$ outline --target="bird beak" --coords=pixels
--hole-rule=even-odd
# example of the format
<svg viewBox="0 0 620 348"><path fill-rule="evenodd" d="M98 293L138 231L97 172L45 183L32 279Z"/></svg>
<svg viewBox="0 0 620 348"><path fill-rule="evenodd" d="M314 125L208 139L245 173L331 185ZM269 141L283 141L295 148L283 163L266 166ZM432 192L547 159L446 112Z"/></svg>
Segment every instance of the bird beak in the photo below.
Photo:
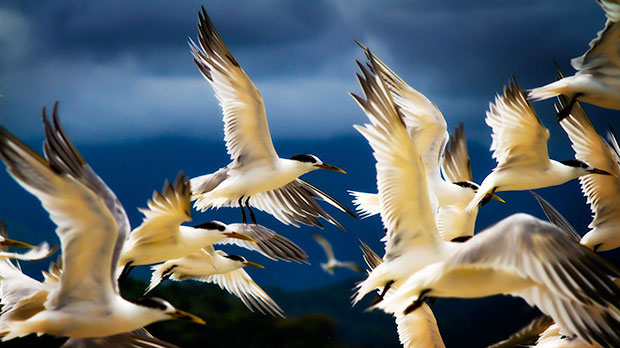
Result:
<svg viewBox="0 0 620 348"><path fill-rule="evenodd" d="M589 171L590 174L594 174L609 175L613 176L617 178L618 177L616 174L603 170L595 168Z"/></svg>
<svg viewBox="0 0 620 348"><path fill-rule="evenodd" d="M177 309L174 313L170 313L171 318L176 319L185 320L189 321L203 325L207 324L206 323L203 319L197 316L187 312L180 310Z"/></svg>
<svg viewBox="0 0 620 348"><path fill-rule="evenodd" d="M257 243L257 241L251 237L245 235L240 233L234 232L226 232L228 233L224 233L227 237L232 238L248 241L253 243Z"/></svg>
<svg viewBox="0 0 620 348"><path fill-rule="evenodd" d="M27 243L19 241L8 239L4 239L6 240L0 241L0 246L13 247L32 248L33 248L33 246Z"/></svg>
<svg viewBox="0 0 620 348"><path fill-rule="evenodd" d="M254 267L259 268L263 268L265 267L261 265L253 262L247 261L242 264L246 267Z"/></svg>
<svg viewBox="0 0 620 348"><path fill-rule="evenodd" d="M503 203L505 203L505 201L500 197L494 194L492 194L491 197L493 199L499 201Z"/></svg>
<svg viewBox="0 0 620 348"><path fill-rule="evenodd" d="M327 164L322 164L318 166L318 167L322 169L326 169L338 172L345 174L347 172L335 166Z"/></svg>

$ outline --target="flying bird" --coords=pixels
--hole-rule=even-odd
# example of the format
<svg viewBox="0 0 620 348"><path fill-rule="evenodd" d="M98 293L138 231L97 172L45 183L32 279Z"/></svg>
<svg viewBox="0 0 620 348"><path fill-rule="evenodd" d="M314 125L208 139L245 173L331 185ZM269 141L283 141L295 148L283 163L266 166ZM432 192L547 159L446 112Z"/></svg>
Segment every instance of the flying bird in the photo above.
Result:
<svg viewBox="0 0 620 348"><path fill-rule="evenodd" d="M324 163L317 156L309 154L295 155L288 159L279 157L274 148L267 123L263 101L259 92L227 48L218 34L203 7L199 17L199 47L190 38L190 45L195 63L204 77L211 84L223 110L224 128L226 146L232 162L214 173L200 176L191 179L192 198L196 200L194 207L202 212L210 208L229 207L241 207L243 221L247 222L244 207L249 209L251 221L257 223L251 207L255 207L272 215L283 223L299 226L299 223L323 227L317 218L322 218L344 230L341 224L322 209L314 199L323 200L354 217L350 210L330 196L299 178L303 174L320 168L345 173L343 169Z"/></svg>
<svg viewBox="0 0 620 348"><path fill-rule="evenodd" d="M0 332L4 341L34 333L73 337L98 337L115 335L135 330L157 321L179 318L205 323L200 318L176 309L168 302L155 298L146 298L133 302L125 300L120 295L115 273L123 244L127 237L130 227L125 211L113 192L83 160L62 129L58 121L56 102L53 114L53 124L49 122L44 107L43 117L46 139L44 143L45 158L41 157L6 130L0 126L0 157L4 162L10 175L25 189L38 198L57 226L56 232L61 242L63 272L58 282L41 283L26 276L16 267L6 260L0 264L1 287L4 293L1 297L5 304L0 319ZM6 293L21 295L7 298ZM13 282L10 277L22 280Z"/></svg>
<svg viewBox="0 0 620 348"><path fill-rule="evenodd" d="M483 181L475 196L469 203L466 209L472 211L479 203L484 204L486 200L485 195L499 191L510 191L527 190L559 185L583 175L592 174L613 175L606 171L595 167L579 159L575 159L558 162L549 158L547 147L549 132L542 124L533 108L514 78L508 86L504 86L504 94L495 96L495 104L490 103L489 109L486 113L486 122L492 129L492 142L491 146L492 156L497 161L497 165Z"/></svg>
<svg viewBox="0 0 620 348"><path fill-rule="evenodd" d="M176 260L171 260L159 265L152 266L152 274L150 283L145 293L150 292L164 280L169 279L176 281L193 280L216 284L230 293L236 295L252 312L256 309L263 314L268 313L274 316L284 317L284 313L280 308L252 279L242 267L253 267L264 268L261 265L248 261L244 257L237 255L229 255L220 250L215 250L211 245L193 254Z"/></svg>
<svg viewBox="0 0 620 348"><path fill-rule="evenodd" d="M610 109L620 110L620 80L618 76L620 72L620 57L617 47L620 42L620 3L616 0L597 0L605 12L607 18L604 29L598 32L596 37L589 44L589 49L581 56L571 60L571 64L577 72L573 75L561 79L544 86L532 89L529 93L529 97L538 100L542 100L561 95L570 98L558 112L558 120L562 120L570 114L572 108L577 100Z"/></svg>
<svg viewBox="0 0 620 348"><path fill-rule="evenodd" d="M360 273L364 272L363 268L354 262L344 262L340 261L335 258L331 243L318 233L312 232L312 236L316 241L322 248L326 254L327 262L325 263L320 263L323 270L333 276L335 268L347 268L356 272Z"/></svg>

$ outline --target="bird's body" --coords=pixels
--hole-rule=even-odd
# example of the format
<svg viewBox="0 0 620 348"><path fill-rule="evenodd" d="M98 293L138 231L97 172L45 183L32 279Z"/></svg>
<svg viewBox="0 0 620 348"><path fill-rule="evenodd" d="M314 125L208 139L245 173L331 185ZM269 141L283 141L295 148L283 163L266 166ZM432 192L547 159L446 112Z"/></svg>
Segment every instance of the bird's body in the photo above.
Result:
<svg viewBox="0 0 620 348"><path fill-rule="evenodd" d="M570 160L559 162L549 158L547 148L547 141L549 137L549 132L542 124L532 106L515 80L505 87L503 96L497 95L486 114L486 123L493 129L491 150L494 151L492 157L497 160L497 166L483 181L475 196L468 204L467 210L472 211L482 201L486 194L493 192L535 189L558 185L587 174L610 174L579 160Z"/></svg>
<svg viewBox="0 0 620 348"><path fill-rule="evenodd" d="M342 226L319 206L314 199L324 200L342 211L354 216L352 212L334 199L316 188L298 179L302 175L310 171L323 168L344 173L341 169L324 163L316 156L307 154L293 156L289 159L280 158L276 152L271 139L262 97L252 82L226 47L203 8L199 16L199 47L190 40L190 45L195 62L202 74L211 84L223 110L224 127L226 146L233 162L213 173L196 177L191 180L192 199L196 200L194 207L202 211L211 208L240 206L245 221L244 205L249 209L252 222L256 222L251 206L269 213L285 224L292 224L297 226L301 223L311 225L322 226L316 217L320 217L342 228Z"/></svg>
<svg viewBox="0 0 620 348"><path fill-rule="evenodd" d="M25 189L37 197L57 226L56 232L61 242L63 270L57 281L37 282L22 274L20 270L6 259L1 265L0 288L4 307L0 319L0 332L4 341L33 333L59 335L74 337L98 337L118 334L138 329L152 322L181 317L204 323L201 319L178 310L164 300L152 298L134 302L127 301L121 297L116 279L116 272L121 250L130 228L126 213L115 195L88 165L83 160L62 130L57 118L57 105L55 105L52 125L43 112L46 140L44 144L46 159L38 155L6 130L0 126L0 155L12 177Z"/></svg>

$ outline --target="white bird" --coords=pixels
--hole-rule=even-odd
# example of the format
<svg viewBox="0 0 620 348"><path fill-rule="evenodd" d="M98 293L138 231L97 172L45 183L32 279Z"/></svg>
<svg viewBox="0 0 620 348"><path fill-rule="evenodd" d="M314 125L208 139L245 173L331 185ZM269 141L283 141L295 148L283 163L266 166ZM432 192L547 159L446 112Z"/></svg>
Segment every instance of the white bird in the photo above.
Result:
<svg viewBox="0 0 620 348"><path fill-rule="evenodd" d="M603 140L596 131L579 103L575 103L569 115L560 122L570 139L578 160L586 161L596 167L605 169L614 176L588 175L579 178L582 191L585 196L593 214L593 219L589 225L590 231L585 234L581 240L582 244L596 251L607 251L620 246L620 178L620 148L614 135L610 132L608 144ZM560 97L560 108L567 103L566 97Z"/></svg>
<svg viewBox="0 0 620 348"><path fill-rule="evenodd" d="M199 16L199 47L190 39L190 45L195 62L202 74L211 84L223 110L224 127L226 146L233 162L213 173L191 179L192 198L196 200L194 207L202 212L210 208L229 207L240 207L244 223L246 218L243 206L248 208L252 222L256 222L251 206L267 212L285 224L322 226L316 217L320 217L344 230L341 225L321 208L314 199L321 199L354 217L351 211L333 198L298 177L316 169L326 169L346 173L341 169L322 162L317 156L306 154L293 156L289 159L279 158L271 140L262 97L256 88L224 44L203 8Z"/></svg>
<svg viewBox="0 0 620 348"><path fill-rule="evenodd" d="M48 243L44 242L35 247L27 243L7 238L6 225L0 220L0 259L10 258L11 259L16 259L25 261L38 260L48 257L57 251L57 247L50 248ZM27 252L22 254L8 251L8 247L16 247L33 249Z"/></svg>
<svg viewBox="0 0 620 348"><path fill-rule="evenodd" d="M449 138L445 119L437 106L422 94L410 86L365 47L358 43L364 50L368 59L374 60L376 68L372 72L380 75L391 95L393 101L399 110L408 132L422 158L430 193L434 195L439 208L438 225L440 233L445 240L467 238L473 235L477 211L467 213L464 209L476 193L479 186L472 181L468 155L462 126L456 135ZM379 210L375 207L364 205L372 202L371 198L366 194L350 191L356 198L354 202L366 217ZM440 173L440 166L444 167L444 153L449 139L452 143L449 150L455 152L446 154L448 175L445 180ZM502 200L493 194L489 194L490 198Z"/></svg>
<svg viewBox="0 0 620 348"><path fill-rule="evenodd" d="M490 103L489 109L486 113L486 122L492 129L492 143L490 148L493 152L492 157L496 159L497 165L493 170L483 181L475 196L469 203L466 209L472 211L480 203L484 204L485 194L501 191L508 191L527 190L559 185L583 175L592 174L612 175L611 173L594 167L580 160L576 159L558 162L549 158L547 147L549 132L542 124L533 108L515 79L509 85L504 87L504 95L495 97L495 104Z"/></svg>
<svg viewBox="0 0 620 348"><path fill-rule="evenodd" d="M264 268L260 265L249 261L239 255L229 255L220 250L215 250L211 245L198 252L180 259L168 261L162 264L150 267L153 271L150 283L145 293L149 292L166 279L181 281L190 279L219 285L220 287L237 296L252 312L256 309L263 313L284 317L284 313L280 308L252 279L242 267L253 267Z"/></svg>
<svg viewBox="0 0 620 348"><path fill-rule="evenodd" d="M418 310L408 315L401 313L394 313L399 339L404 348L445 348L436 320L430 307L424 302ZM383 262L380 256L373 251L367 244L360 240L365 261L371 270L375 268ZM395 291L394 287L389 291Z"/></svg>
<svg viewBox="0 0 620 348"><path fill-rule="evenodd" d="M154 191L152 199L147 202L148 208L139 209L144 216L142 224L131 232L123 247L120 260L120 265L131 265L128 267L158 263L180 258L197 252L203 247L219 242L226 238L239 239L252 242L257 241L236 231L229 226L219 221L211 221L200 224L193 227L180 225L181 223L191 221L190 214L190 185L185 176L180 173L172 186L166 179L162 192Z"/></svg>
<svg viewBox="0 0 620 348"><path fill-rule="evenodd" d="M327 262L325 263L320 263L323 270L333 276L335 268L347 268L354 271L360 273L364 273L363 269L359 265L354 262L343 262L336 259L331 245L325 238L317 233L312 232L312 236L316 241L322 248L326 254Z"/></svg>
<svg viewBox="0 0 620 348"><path fill-rule="evenodd" d="M515 214L477 234L465 243L457 243L442 261L430 265L413 274L396 290L375 306L389 313L403 311L405 315L416 309L425 297L446 297L473 298L501 294L508 294L522 297L531 305L536 305L542 312L551 317L570 336L576 335L588 343L596 343L606 347L617 347L620 343L620 311L616 307L620 297L620 290L609 277L620 277L620 272L599 256L575 242L554 225L525 214Z"/></svg>
<svg viewBox="0 0 620 348"><path fill-rule="evenodd" d="M620 56L617 48L620 43L620 2L616 0L597 0L605 12L607 18L604 29L598 32L597 36L589 44L589 48L583 56L572 59L571 64L577 72L573 75L561 79L544 86L532 89L529 93L529 97L538 100L547 99L559 95L564 95L571 99L558 114L558 121L569 115L574 104L577 100L611 109L620 110Z"/></svg>
<svg viewBox="0 0 620 348"><path fill-rule="evenodd" d="M42 110L46 136L44 148L47 159L41 157L0 126L0 156L6 165L9 173L22 187L37 197L57 226L56 232L61 242L63 271L59 282L45 286L34 280L14 283L7 280L6 274L2 276L2 288L13 294L30 294L14 299L13 306L4 307L0 320L0 332L4 341L34 333L73 337L98 337L114 335L138 329L156 321L181 318L203 323L202 319L176 309L165 300L148 298L133 302L123 299L120 295L115 275L121 250L129 230L128 219L122 206L114 194L84 161L66 136L57 121L57 103L54 107L53 127ZM1 272L22 273L16 267L11 271L10 263L4 262ZM3 301L9 300L2 296Z"/></svg>

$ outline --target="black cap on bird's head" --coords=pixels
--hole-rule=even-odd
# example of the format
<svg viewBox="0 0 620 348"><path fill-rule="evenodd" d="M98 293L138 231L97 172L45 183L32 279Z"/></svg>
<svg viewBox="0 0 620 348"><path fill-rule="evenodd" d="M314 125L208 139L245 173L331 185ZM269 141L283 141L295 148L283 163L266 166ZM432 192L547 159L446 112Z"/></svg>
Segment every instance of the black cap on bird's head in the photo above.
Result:
<svg viewBox="0 0 620 348"><path fill-rule="evenodd" d="M570 159L572 160L561 161L559 162L567 166L573 167L576 168L581 168L585 171L590 174L594 174L609 175L616 176L616 175L608 171L596 168L580 160L576 159Z"/></svg>
<svg viewBox="0 0 620 348"><path fill-rule="evenodd" d="M242 263L241 264L245 267L252 267L263 268L265 267L261 265L253 262L247 261L244 257L237 255L223 255L223 257L227 258L236 262Z"/></svg>
<svg viewBox="0 0 620 348"><path fill-rule="evenodd" d="M160 311L167 315L171 319L177 319L186 320L205 325L205 321L201 318L197 316L187 312L177 309L167 301L160 298L154 297L144 297L131 302L137 305L144 307L150 308L154 310Z"/></svg>
<svg viewBox="0 0 620 348"><path fill-rule="evenodd" d="M331 170L346 174L345 171L335 166L323 163L317 156L309 154L301 154L290 157L292 158L289 159L303 163L308 163L308 164L318 168Z"/></svg>

